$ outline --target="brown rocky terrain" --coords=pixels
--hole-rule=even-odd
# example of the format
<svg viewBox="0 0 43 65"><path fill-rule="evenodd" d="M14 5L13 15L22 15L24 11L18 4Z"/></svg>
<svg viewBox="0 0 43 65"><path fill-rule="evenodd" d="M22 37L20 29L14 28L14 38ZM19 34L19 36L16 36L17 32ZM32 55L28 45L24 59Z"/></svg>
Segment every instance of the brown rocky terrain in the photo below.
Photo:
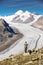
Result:
<svg viewBox="0 0 43 65"><path fill-rule="evenodd" d="M0 52L1 52L6 49L8 48L18 40L23 37L23 34L19 32L16 28L12 29L8 24L9 23L5 23L7 22L2 19L0 19Z"/></svg>
<svg viewBox="0 0 43 65"><path fill-rule="evenodd" d="M33 50L31 54L27 53L25 53L15 56L14 55L8 56L10 57L1 61L0 59L0 65L43 65L43 48L40 49L36 51L38 52L34 51Z"/></svg>
<svg viewBox="0 0 43 65"><path fill-rule="evenodd" d="M33 27L43 30L43 16L42 16L33 24L32 25Z"/></svg>

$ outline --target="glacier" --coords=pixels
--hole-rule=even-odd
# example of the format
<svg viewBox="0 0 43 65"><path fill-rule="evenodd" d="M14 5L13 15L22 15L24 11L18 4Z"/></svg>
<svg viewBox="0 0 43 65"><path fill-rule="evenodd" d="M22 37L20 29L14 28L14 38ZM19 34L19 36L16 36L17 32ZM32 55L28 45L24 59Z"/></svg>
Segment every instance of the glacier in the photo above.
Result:
<svg viewBox="0 0 43 65"><path fill-rule="evenodd" d="M19 31L20 32L24 35L23 38L22 38L15 42L15 44L14 44L4 51L2 52L0 52L0 59L2 60L9 57L12 53L12 55L17 55L23 53L24 53L24 45L26 40L28 44L28 50L31 49L31 50L35 48L37 39L39 38L39 34L40 35L40 39L38 40L36 50L37 50L43 47L43 31L40 30L40 29L32 27L31 25L39 19L42 15L38 15L34 14L31 13L34 17L34 20L32 22L28 23L24 24L26 23L17 23L19 22L16 23L12 22L12 20L15 16L19 14L21 16L24 12L20 10L20 11L17 12L13 15L4 17L0 17L1 18L5 19L9 25L13 28L14 28L14 27L18 29ZM25 17L23 20L25 21ZM28 15L30 15L30 12L29 13ZM11 17L11 21L10 19ZM26 14L25 13L25 15L26 15Z"/></svg>

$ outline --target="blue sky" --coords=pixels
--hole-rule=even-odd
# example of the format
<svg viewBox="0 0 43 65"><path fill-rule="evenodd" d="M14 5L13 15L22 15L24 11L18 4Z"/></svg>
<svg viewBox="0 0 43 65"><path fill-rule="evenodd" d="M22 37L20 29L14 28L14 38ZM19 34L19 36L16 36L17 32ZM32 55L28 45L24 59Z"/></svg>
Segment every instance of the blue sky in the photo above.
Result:
<svg viewBox="0 0 43 65"><path fill-rule="evenodd" d="M0 0L0 15L2 15L2 16L14 14L16 11L21 10L26 11L27 10L31 12L35 12L39 14L43 14L43 0Z"/></svg>

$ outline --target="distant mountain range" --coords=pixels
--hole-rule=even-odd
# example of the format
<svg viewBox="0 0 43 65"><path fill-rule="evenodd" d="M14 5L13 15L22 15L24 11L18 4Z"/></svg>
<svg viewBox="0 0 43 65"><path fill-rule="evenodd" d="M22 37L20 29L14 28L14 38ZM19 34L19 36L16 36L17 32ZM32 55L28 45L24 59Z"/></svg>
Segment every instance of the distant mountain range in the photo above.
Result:
<svg viewBox="0 0 43 65"><path fill-rule="evenodd" d="M0 18L2 18L6 21L17 23L28 23L32 22L39 16L41 16L36 14L37 13L31 13L28 11L22 12L24 11L20 10L18 11L14 14L9 16L0 16Z"/></svg>
<svg viewBox="0 0 43 65"><path fill-rule="evenodd" d="M24 12L22 11L18 11L15 15L15 16L12 20L11 22L18 23L28 23L34 20L34 19L33 15L29 12L28 11Z"/></svg>

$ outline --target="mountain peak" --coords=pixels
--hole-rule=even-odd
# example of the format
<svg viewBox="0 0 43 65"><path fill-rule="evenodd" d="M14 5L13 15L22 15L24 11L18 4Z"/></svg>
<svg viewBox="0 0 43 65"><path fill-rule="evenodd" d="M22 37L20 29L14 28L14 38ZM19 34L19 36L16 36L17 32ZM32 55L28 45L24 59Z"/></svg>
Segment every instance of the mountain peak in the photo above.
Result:
<svg viewBox="0 0 43 65"><path fill-rule="evenodd" d="M21 15L23 12L24 11L20 10L18 11L14 14L18 14Z"/></svg>
<svg viewBox="0 0 43 65"><path fill-rule="evenodd" d="M26 10L25 13L30 14L32 14L30 12Z"/></svg>

